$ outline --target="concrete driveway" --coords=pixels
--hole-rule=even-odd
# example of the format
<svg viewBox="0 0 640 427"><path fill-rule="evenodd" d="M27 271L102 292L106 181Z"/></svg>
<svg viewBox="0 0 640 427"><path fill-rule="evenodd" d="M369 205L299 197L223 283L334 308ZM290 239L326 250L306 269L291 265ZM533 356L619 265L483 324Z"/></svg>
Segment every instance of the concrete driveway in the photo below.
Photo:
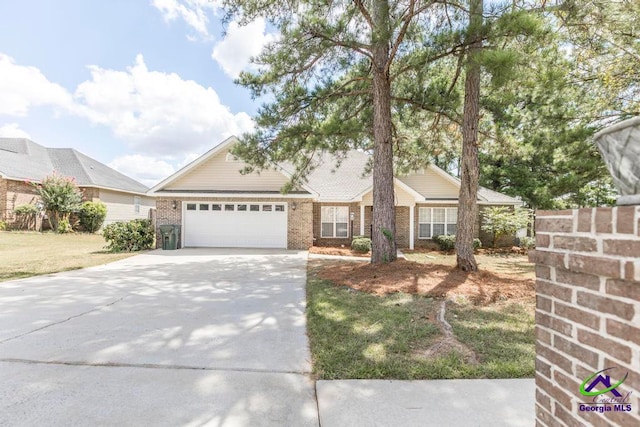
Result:
<svg viewBox="0 0 640 427"><path fill-rule="evenodd" d="M311 368L304 313L305 301L306 253L274 250L239 250L184 249L177 251L156 251L100 267L9 282L0 283L0 425L134 425L138 426L261 425L319 425L314 387L308 375Z"/></svg>

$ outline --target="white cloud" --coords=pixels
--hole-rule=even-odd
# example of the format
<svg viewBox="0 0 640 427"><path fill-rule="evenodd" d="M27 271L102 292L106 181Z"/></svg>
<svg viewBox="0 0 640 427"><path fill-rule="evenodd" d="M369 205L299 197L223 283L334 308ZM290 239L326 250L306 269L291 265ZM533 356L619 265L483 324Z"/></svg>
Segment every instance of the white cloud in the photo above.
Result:
<svg viewBox="0 0 640 427"><path fill-rule="evenodd" d="M180 18L201 36L206 38L210 36L207 26L208 22L207 11L211 11L214 13L221 7L217 1L203 0L152 0L152 5L162 13L165 21L170 22ZM191 41L194 38L189 37Z"/></svg>
<svg viewBox="0 0 640 427"><path fill-rule="evenodd" d="M173 166L167 162L150 156L134 155L127 155L116 158L108 164L108 166L150 187L169 176L174 172Z"/></svg>
<svg viewBox="0 0 640 427"><path fill-rule="evenodd" d="M18 123L8 123L0 127L0 137L17 138L32 138L27 132L23 130L19 127Z"/></svg>
<svg viewBox="0 0 640 427"><path fill-rule="evenodd" d="M71 94L60 85L50 82L37 67L17 65L13 59L7 55L0 53L0 104L0 114L15 116L26 116L30 108L45 105L59 106L65 109L70 109L73 103Z"/></svg>
<svg viewBox="0 0 640 427"><path fill-rule="evenodd" d="M93 78L80 84L75 93L76 99L81 105L77 111L94 122L110 127L116 136L128 142L136 152L148 155L179 157L184 153L203 151L230 135L238 135L251 130L253 126L251 118L244 112L233 114L220 100L213 88L202 86L191 80L184 80L176 74L148 70L141 55L137 55L136 64L125 71L103 69L97 66L89 66Z"/></svg>
<svg viewBox="0 0 640 427"><path fill-rule="evenodd" d="M232 21L229 25L227 33L223 39L215 45L212 54L212 58L217 61L227 75L233 78L237 77L242 70L256 69L250 65L250 59L259 55L265 45L273 41L278 37L274 34L265 32L266 26L264 19L258 17L258 19L244 26L240 26L236 21Z"/></svg>

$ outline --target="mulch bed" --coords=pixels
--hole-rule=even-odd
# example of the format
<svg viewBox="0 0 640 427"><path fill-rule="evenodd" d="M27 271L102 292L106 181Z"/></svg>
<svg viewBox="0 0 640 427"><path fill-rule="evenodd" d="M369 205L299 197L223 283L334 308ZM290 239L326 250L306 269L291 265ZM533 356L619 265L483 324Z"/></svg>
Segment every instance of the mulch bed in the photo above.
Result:
<svg viewBox="0 0 640 427"><path fill-rule="evenodd" d="M370 252L365 254L358 252L356 252L347 247L329 247L313 246L309 249L309 253L316 254L331 255L346 256L350 256L368 258L371 256Z"/></svg>
<svg viewBox="0 0 640 427"><path fill-rule="evenodd" d="M335 263L324 264L318 272L318 276L332 282L337 286L344 286L364 292L382 295L400 292L427 296L437 298L452 298L456 296L464 296L470 299L474 304L483 305L507 300L511 302L531 302L535 300L535 281L528 279L524 279L514 276L484 271L469 273L460 271L450 266L435 264L424 264L403 260L387 264Z"/></svg>

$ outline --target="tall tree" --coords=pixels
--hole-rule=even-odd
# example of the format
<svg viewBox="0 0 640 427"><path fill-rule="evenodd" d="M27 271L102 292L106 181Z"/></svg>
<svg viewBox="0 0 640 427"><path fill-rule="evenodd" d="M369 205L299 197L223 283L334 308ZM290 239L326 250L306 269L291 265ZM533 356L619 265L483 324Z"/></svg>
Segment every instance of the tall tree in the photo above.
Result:
<svg viewBox="0 0 640 427"><path fill-rule="evenodd" d="M456 242L455 246L456 252L457 267L464 271L476 271L478 267L473 252L474 225L478 214L477 199L479 180L478 139L478 128L480 116L480 97L481 69L480 58L483 36L483 0L470 0L467 57L462 133L461 180L458 211Z"/></svg>
<svg viewBox="0 0 640 427"><path fill-rule="evenodd" d="M425 11L434 5L433 0L388 0L319 2L315 1L293 1L227 0L225 4L230 16L245 24L259 17L267 18L280 32L280 38L268 47L254 62L262 67L258 73L243 73L237 82L251 89L255 97L271 95L272 101L262 106L256 118L256 132L243 136L234 152L250 164L246 171L265 168L287 160L295 167L291 186L297 185L316 164L316 152L323 151L339 156L354 148L373 150L373 244L371 261L375 263L390 262L396 259L394 188L393 181L394 151L392 103L408 103L393 91L394 80L404 73L410 73L416 65L407 63L412 53L421 49L429 29L430 17L422 18Z"/></svg>

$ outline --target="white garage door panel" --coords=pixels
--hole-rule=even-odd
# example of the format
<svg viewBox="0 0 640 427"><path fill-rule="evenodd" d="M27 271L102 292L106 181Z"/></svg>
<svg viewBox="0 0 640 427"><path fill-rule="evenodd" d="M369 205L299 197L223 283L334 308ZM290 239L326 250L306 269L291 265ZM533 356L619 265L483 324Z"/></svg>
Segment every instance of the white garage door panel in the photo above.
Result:
<svg viewBox="0 0 640 427"><path fill-rule="evenodd" d="M196 205L197 210L186 210L184 225L184 246L199 247L249 247L272 248L287 248L287 219L286 204L280 203L269 204L265 203L252 204L243 202L239 204L246 206L247 211L239 211L237 203L221 203L222 210L212 210L212 203L187 203L188 208ZM260 210L255 212L249 210L251 205L258 205ZM225 205L233 205L234 211L224 210ZM271 211L264 210L265 205L270 207ZM276 212L276 206L284 210ZM204 206L200 205L207 205L208 210L203 210Z"/></svg>

